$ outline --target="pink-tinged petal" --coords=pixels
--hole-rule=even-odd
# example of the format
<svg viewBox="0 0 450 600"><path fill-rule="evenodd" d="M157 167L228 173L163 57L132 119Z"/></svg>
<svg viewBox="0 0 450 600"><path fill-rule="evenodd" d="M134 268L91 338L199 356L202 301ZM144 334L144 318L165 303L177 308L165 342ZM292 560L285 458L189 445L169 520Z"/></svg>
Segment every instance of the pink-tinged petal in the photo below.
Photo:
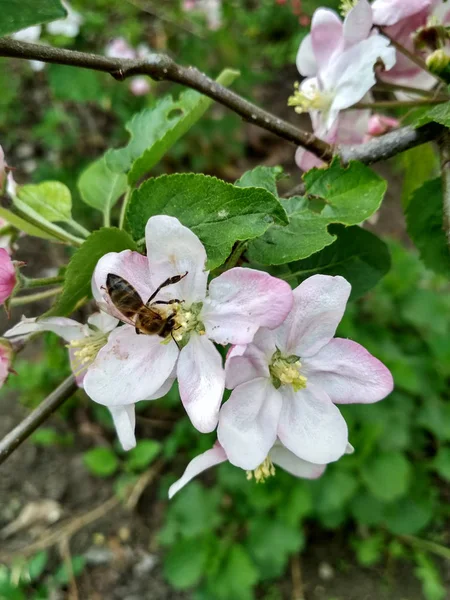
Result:
<svg viewBox="0 0 450 600"><path fill-rule="evenodd" d="M14 356L14 352L11 345L5 340L1 340L0 343L0 387L4 384L8 377L11 371L11 367Z"/></svg>
<svg viewBox="0 0 450 600"><path fill-rule="evenodd" d="M108 333L114 329L119 324L119 320L107 313L102 311L92 314L88 319L88 324L96 328L101 332Z"/></svg>
<svg viewBox="0 0 450 600"><path fill-rule="evenodd" d="M294 297L294 305L288 317L277 331L277 346L283 353L295 354L301 357L314 355L334 336L337 326L342 318L351 289L350 285L342 276L314 275L303 282L293 291Z"/></svg>
<svg viewBox="0 0 450 600"><path fill-rule="evenodd" d="M321 476L325 470L326 465L312 463L301 459L291 452L280 443L276 443L269 453L269 456L274 464L279 466L292 475L298 477L309 479L315 479Z"/></svg>
<svg viewBox="0 0 450 600"><path fill-rule="evenodd" d="M150 274L152 285L156 288L168 278L177 275L189 274L178 283L165 288L160 298L178 298L186 301L187 305L193 302L201 301L205 298L208 273L205 269L206 258L206 252L203 245L197 236L189 229L181 224L177 218L160 215L149 218L147 223L145 235L150 268Z"/></svg>
<svg viewBox="0 0 450 600"><path fill-rule="evenodd" d="M113 39L106 47L105 50L105 54L107 57L125 59L132 59L136 58L136 54L134 50L123 37Z"/></svg>
<svg viewBox="0 0 450 600"><path fill-rule="evenodd" d="M148 396L145 400L153 400L161 398L165 396L171 389L174 382L176 378L176 364L170 376L156 392Z"/></svg>
<svg viewBox="0 0 450 600"><path fill-rule="evenodd" d="M375 0L372 4L373 20L376 25L393 25L400 21L409 17L420 11L430 9L435 1L433 0Z"/></svg>
<svg viewBox="0 0 450 600"><path fill-rule="evenodd" d="M135 424L136 420L135 413L135 404L130 405L109 407L109 408L119 440L124 450L128 451L136 446L135 429Z"/></svg>
<svg viewBox="0 0 450 600"><path fill-rule="evenodd" d="M396 54L388 39L380 35L374 35L352 46L344 52L331 64L324 74L324 78L328 89L333 90L334 98L329 111L327 126L330 128L335 119L334 113L349 107L360 101L376 82L374 67L379 58L384 64L387 71L395 65Z"/></svg>
<svg viewBox="0 0 450 600"><path fill-rule="evenodd" d="M275 339L275 332L261 327L256 334L252 343L248 345L238 345L231 348L227 355L225 366L226 380L226 388L233 389L242 383L261 377L270 378L269 365L272 357L276 350Z"/></svg>
<svg viewBox="0 0 450 600"><path fill-rule="evenodd" d="M55 333L68 342L75 340L80 339L89 335L89 327L71 319L63 317L51 317L38 319L34 318L28 318L22 317L22 320L3 335L7 338L25 336L40 331L47 331Z"/></svg>
<svg viewBox="0 0 450 600"><path fill-rule="evenodd" d="M226 461L227 457L224 450L217 442L212 448L192 459L180 479L170 486L168 494L170 500L180 490L195 477L204 471L210 468Z"/></svg>
<svg viewBox="0 0 450 600"><path fill-rule="evenodd" d="M276 431L282 403L282 398L280 392L274 388L270 380L265 378L258 378L240 385L234 389L228 401L224 403L220 411L218 430L218 440L225 450L229 460L234 465L247 470L252 470L258 467L266 458L276 439Z"/></svg>
<svg viewBox="0 0 450 600"><path fill-rule="evenodd" d="M300 147L296 149L295 157L295 161L297 165L302 171L306 172L315 167L319 168L325 166L326 163L320 159L310 152L306 151L304 148Z"/></svg>
<svg viewBox="0 0 450 600"><path fill-rule="evenodd" d="M225 375L220 354L211 341L205 336L192 334L188 344L181 351L177 366L177 372L180 396L186 411L192 423L197 430L203 433L207 433L213 431L217 425L219 410L224 389Z"/></svg>
<svg viewBox="0 0 450 600"><path fill-rule="evenodd" d="M80 367L80 362L79 358L75 354L79 349L69 346L68 350L69 354L69 359L72 372L75 376L76 384L77 382L78 387L83 388L83 383L85 375L86 375L89 364L87 364L84 366Z"/></svg>
<svg viewBox="0 0 450 600"><path fill-rule="evenodd" d="M334 403L371 403L379 401L388 395L393 390L393 379L389 370L377 359L370 354L364 347L348 339L334 338L316 354L304 360L302 366L302 372L310 382L324 390Z"/></svg>
<svg viewBox="0 0 450 600"><path fill-rule="evenodd" d="M129 86L131 91L133 95L138 96L142 96L147 94L151 91L151 87L150 80L144 77L136 77L131 79Z"/></svg>
<svg viewBox="0 0 450 600"><path fill-rule="evenodd" d="M264 272L251 269L237 267L226 272L211 281L209 288L209 296L205 302L201 315L208 337L220 344L246 344L251 342L256 332L260 327L275 328L283 322L292 307L293 299L292 290L287 283Z"/></svg>
<svg viewBox="0 0 450 600"><path fill-rule="evenodd" d="M343 33L345 41L345 45L348 47L369 37L372 28L373 22L372 8L367 0L359 0L359 2L350 10L345 19L343 26Z"/></svg>
<svg viewBox="0 0 450 600"><path fill-rule="evenodd" d="M0 248L0 304L3 304L12 293L16 284L16 274L14 265L8 253L4 248Z"/></svg>
<svg viewBox="0 0 450 600"><path fill-rule="evenodd" d="M317 73L317 65L312 45L312 39L309 33L302 41L299 47L296 59L296 65L299 72L302 76L307 77L314 77Z"/></svg>
<svg viewBox="0 0 450 600"><path fill-rule="evenodd" d="M400 121L395 118L379 114L374 114L370 117L368 125L367 132L369 136L378 136L383 135L389 131L396 128L400 126Z"/></svg>
<svg viewBox="0 0 450 600"><path fill-rule="evenodd" d="M179 353L177 346L172 340L166 345L159 336L145 335L137 335L132 326L125 325L114 330L110 335L106 344L99 352L94 362L89 368L84 380L85 391L92 400L109 407L131 404L151 397L166 381L170 377Z"/></svg>
<svg viewBox="0 0 450 600"><path fill-rule="evenodd" d="M296 392L290 387L286 386L282 388L283 401L278 426L278 437L283 444L298 457L309 462L320 464L327 464L337 460L345 453L348 440L347 425L339 410L331 401L325 392L308 382L306 388Z"/></svg>
<svg viewBox="0 0 450 600"><path fill-rule="evenodd" d="M343 25L341 20L335 12L329 9L319 8L313 15L311 23L311 42L318 69L319 71L326 67L332 57L343 49L344 42L343 33Z"/></svg>
<svg viewBox="0 0 450 600"><path fill-rule="evenodd" d="M4 151L0 145L0 192L3 193L3 189L5 184L6 178L6 164L4 155ZM0 228L4 227L6 225L6 221L0 218L1 222Z"/></svg>
<svg viewBox="0 0 450 600"><path fill-rule="evenodd" d="M150 282L149 270L147 257L137 252L130 250L126 250L119 253L112 252L105 255L99 260L95 269L92 280L92 291L95 299L101 308L120 320L132 324L130 320L124 317L112 302L107 292L106 283L108 274L112 274L120 276L133 286L139 294L145 304L153 292Z"/></svg>

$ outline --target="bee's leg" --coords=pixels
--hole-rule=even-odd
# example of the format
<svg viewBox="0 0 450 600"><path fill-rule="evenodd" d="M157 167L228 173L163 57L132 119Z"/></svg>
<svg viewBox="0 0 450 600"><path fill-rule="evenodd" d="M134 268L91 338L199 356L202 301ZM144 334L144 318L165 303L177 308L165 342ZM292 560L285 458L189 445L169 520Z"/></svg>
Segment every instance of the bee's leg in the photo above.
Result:
<svg viewBox="0 0 450 600"><path fill-rule="evenodd" d="M184 303L184 300L174 299L167 301L157 301L152 303L153 305L158 304L168 305L178 303Z"/></svg>
<svg viewBox="0 0 450 600"><path fill-rule="evenodd" d="M173 330L171 330L170 334L173 340L176 344L179 350L181 350L181 349L178 342L177 341L174 337L173 334Z"/></svg>
<svg viewBox="0 0 450 600"><path fill-rule="evenodd" d="M163 282L155 291L150 297L147 302L147 306L157 295L161 289L167 286L178 282L185 277L188 273L187 271L186 273L182 275L178 275L171 277L170 277Z"/></svg>
<svg viewBox="0 0 450 600"><path fill-rule="evenodd" d="M137 327L135 327L135 333L139 335L140 333L141 335L141 332L139 328Z"/></svg>

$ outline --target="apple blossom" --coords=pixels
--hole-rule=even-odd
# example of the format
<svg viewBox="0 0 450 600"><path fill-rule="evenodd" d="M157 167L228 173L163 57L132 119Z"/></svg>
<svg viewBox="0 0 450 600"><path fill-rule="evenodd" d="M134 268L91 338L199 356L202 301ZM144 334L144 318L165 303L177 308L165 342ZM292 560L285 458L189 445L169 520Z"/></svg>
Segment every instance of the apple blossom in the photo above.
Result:
<svg viewBox="0 0 450 600"><path fill-rule="evenodd" d="M301 283L294 291L294 305L288 317L280 327L272 331L264 328L259 330L251 344L234 346L229 353L226 363L226 386L234 391L221 408L218 430L218 439L231 463L244 469L252 470L263 463L277 439L298 458L312 463L325 464L338 460L345 452L348 444L347 424L335 404L344 403L369 403L379 401L391 392L393 385L392 377L388 369L361 346L353 341L333 337L345 310L351 287L345 279L339 276L315 275Z"/></svg>
<svg viewBox="0 0 450 600"><path fill-rule="evenodd" d="M95 362L98 352L107 343L108 337L119 323L119 320L104 312L98 312L90 316L86 324L82 324L72 319L63 317L52 317L37 319L33 318L29 319L23 317L21 321L3 335L8 339L17 339L25 337L37 332L49 331L55 333L64 339L68 344L71 367L79 387L84 387L84 379L87 371ZM134 412L120 406L121 407L109 407L119 439L125 450L131 449L135 444L134 429L135 425ZM158 398L165 395L170 387L166 386L160 391L160 395L156 394L149 399ZM173 383L173 378L167 382Z"/></svg>
<svg viewBox="0 0 450 600"><path fill-rule="evenodd" d="M16 270L15 266L8 253L4 248L0 248L0 304L3 304L11 295L17 282Z"/></svg>
<svg viewBox="0 0 450 600"><path fill-rule="evenodd" d="M13 349L11 345L7 340L1 339L0 342L0 387L4 384L9 375L12 371L11 366L14 355Z"/></svg>
<svg viewBox="0 0 450 600"><path fill-rule="evenodd" d="M61 0L63 5L67 12L67 16L65 18L54 21L47 24L46 28L48 32L53 35L62 35L70 38L74 38L79 34L80 28L84 21L83 17L78 12L74 10L66 0Z"/></svg>
<svg viewBox="0 0 450 600"><path fill-rule="evenodd" d="M395 50L390 46L387 38L372 31L373 21L371 7L367 0L361 0L351 8L343 22L333 10L319 8L313 15L310 34L302 41L297 56L296 64L301 75L308 77L296 90L294 94L289 100L289 105L294 106L297 112L308 112L319 115L325 131L329 131L335 122L341 110L348 108L360 101L376 82L374 68L376 63L381 60L388 71L395 65Z"/></svg>
<svg viewBox="0 0 450 600"><path fill-rule="evenodd" d="M275 474L275 465L279 466L294 476L303 478L312 479L320 477L324 472L326 465L313 464L299 458L285 447L277 440L270 450L264 463L253 471L247 471L247 479L251 479L254 477L256 482L264 482L266 478ZM226 452L219 442L216 442L212 448L195 457L189 463L180 479L170 486L168 495L170 499L188 483L195 477L209 468L227 461L228 459Z"/></svg>
<svg viewBox="0 0 450 600"><path fill-rule="evenodd" d="M201 432L210 432L216 427L225 381L225 375L220 354L213 344L248 344L260 326L275 328L281 324L292 306L292 290L288 284L264 272L245 268L234 268L212 280L207 291L206 252L198 237L174 217L155 216L150 218L146 226L147 257L130 250L105 255L98 263L93 276L93 293L100 307L126 324L113 332L85 376L84 385L87 394L95 401L110 407L127 407L131 411L135 403L149 398L170 378L175 368L182 402L194 426ZM132 285L145 303L159 286L169 278L186 274L179 282L163 288L155 300L166 303L173 299L178 301L165 307L177 326L164 341L157 335L137 335L133 319L125 316L113 303L107 291L108 274L118 275Z"/></svg>
<svg viewBox="0 0 450 600"><path fill-rule="evenodd" d="M130 59L146 59L151 53L150 49L144 44L139 45L135 51L122 36L113 40L105 47L105 55L113 58ZM138 76L131 79L129 84L129 88L133 95L138 96L144 95L150 92L151 88L149 77Z"/></svg>

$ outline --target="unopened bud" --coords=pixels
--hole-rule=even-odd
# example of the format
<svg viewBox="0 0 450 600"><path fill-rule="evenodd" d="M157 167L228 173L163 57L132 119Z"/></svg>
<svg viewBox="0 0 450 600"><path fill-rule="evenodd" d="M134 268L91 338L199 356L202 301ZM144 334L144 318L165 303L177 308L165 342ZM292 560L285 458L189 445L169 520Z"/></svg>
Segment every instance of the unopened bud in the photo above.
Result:
<svg viewBox="0 0 450 600"><path fill-rule="evenodd" d="M450 63L450 56L442 49L438 49L433 52L426 60L426 64L428 68L431 72L439 75L443 73L449 67Z"/></svg>

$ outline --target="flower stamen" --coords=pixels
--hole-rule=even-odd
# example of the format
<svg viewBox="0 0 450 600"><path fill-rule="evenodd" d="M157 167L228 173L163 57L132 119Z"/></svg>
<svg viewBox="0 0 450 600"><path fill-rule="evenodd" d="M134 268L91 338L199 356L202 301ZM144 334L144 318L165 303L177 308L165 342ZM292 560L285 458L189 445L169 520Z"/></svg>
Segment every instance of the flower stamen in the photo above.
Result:
<svg viewBox="0 0 450 600"><path fill-rule="evenodd" d="M92 335L74 340L73 340L66 346L70 349L75 349L73 356L73 371L76 376L80 375L95 359L101 348L107 343L108 335L100 331L92 332Z"/></svg>
<svg viewBox="0 0 450 600"><path fill-rule="evenodd" d="M358 2L358 0L341 0L339 7L339 11L343 17L346 17L349 12L355 7Z"/></svg>
<svg viewBox="0 0 450 600"><path fill-rule="evenodd" d="M297 81L294 85L295 90L292 96L288 97L288 106L293 106L295 111L299 114L313 110L319 110L323 111L328 109L331 105L332 99L331 95L323 92L315 85L303 86L301 90L299 84Z"/></svg>
<svg viewBox="0 0 450 600"><path fill-rule="evenodd" d="M193 304L188 308L183 304L172 305L175 310L174 320L175 324L172 334L174 340L184 346L189 340L190 335L192 331L196 331L200 335L205 335L205 328L199 317L203 304L199 302Z"/></svg>
<svg viewBox="0 0 450 600"><path fill-rule="evenodd" d="M300 374L301 365L300 358L295 355L283 356L279 350L277 350L272 357L271 363L269 366L269 371L272 378L273 385L277 389L282 385L292 385L295 392L306 387L307 379L306 377Z"/></svg>
<svg viewBox="0 0 450 600"><path fill-rule="evenodd" d="M268 455L265 460L255 469L246 471L246 479L248 480L255 479L256 483L265 483L266 479L272 476L276 475L276 469Z"/></svg>

